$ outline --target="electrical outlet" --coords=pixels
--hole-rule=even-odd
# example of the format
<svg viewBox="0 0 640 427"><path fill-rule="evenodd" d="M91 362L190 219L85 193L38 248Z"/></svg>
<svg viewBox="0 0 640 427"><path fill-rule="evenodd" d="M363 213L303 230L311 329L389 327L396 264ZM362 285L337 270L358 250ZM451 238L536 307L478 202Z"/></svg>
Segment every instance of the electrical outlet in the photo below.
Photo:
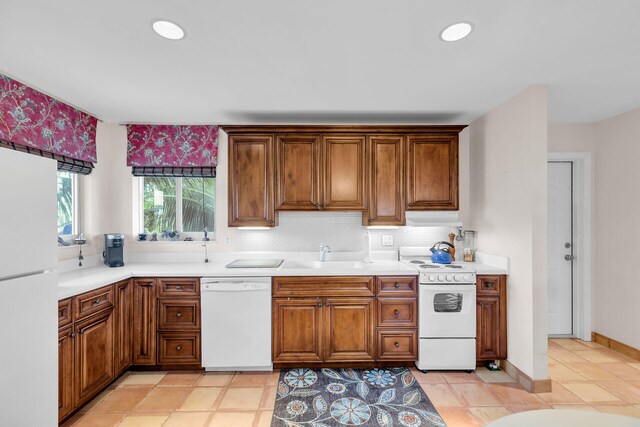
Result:
<svg viewBox="0 0 640 427"><path fill-rule="evenodd" d="M231 244L231 238L230 236L226 236L224 241L225 245L230 246Z"/></svg>
<svg viewBox="0 0 640 427"><path fill-rule="evenodd" d="M393 235L382 235L382 246L393 246Z"/></svg>

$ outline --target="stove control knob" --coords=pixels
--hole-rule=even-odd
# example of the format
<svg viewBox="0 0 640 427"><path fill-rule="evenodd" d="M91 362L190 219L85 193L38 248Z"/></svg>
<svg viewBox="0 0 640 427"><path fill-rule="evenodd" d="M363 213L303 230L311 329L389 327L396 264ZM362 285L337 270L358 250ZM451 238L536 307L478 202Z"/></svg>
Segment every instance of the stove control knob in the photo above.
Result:
<svg viewBox="0 0 640 427"><path fill-rule="evenodd" d="M467 274L465 274L463 278L464 278L464 280L468 282L471 281L471 275Z"/></svg>
<svg viewBox="0 0 640 427"><path fill-rule="evenodd" d="M441 282L445 280L445 277L443 275L439 275L438 277L438 281L440 281Z"/></svg>
<svg viewBox="0 0 640 427"><path fill-rule="evenodd" d="M446 281L450 281L449 282L453 280L452 275L447 275L446 277Z"/></svg>
<svg viewBox="0 0 640 427"><path fill-rule="evenodd" d="M428 281L433 282L436 280L436 276L432 275L429 275L428 277Z"/></svg>
<svg viewBox="0 0 640 427"><path fill-rule="evenodd" d="M460 276L458 275L454 275L453 278L453 280L457 282L460 281Z"/></svg>

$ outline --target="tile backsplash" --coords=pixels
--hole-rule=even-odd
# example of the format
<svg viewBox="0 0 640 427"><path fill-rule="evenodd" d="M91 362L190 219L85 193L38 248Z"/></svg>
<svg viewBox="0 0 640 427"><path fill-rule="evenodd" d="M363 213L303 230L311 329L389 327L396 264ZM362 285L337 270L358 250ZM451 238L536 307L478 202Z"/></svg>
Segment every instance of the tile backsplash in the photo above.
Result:
<svg viewBox="0 0 640 427"><path fill-rule="evenodd" d="M361 224L361 213L357 212L279 212L279 226L269 230L238 230L236 234L236 251L312 251L317 250L321 242L330 246L335 251L360 251L364 249L365 234L369 230ZM372 229L372 250L376 251L385 250L396 250L402 246L429 246L438 241L447 240L451 227L443 226L441 227L401 227L397 229ZM393 235L393 246L382 246L382 235Z"/></svg>

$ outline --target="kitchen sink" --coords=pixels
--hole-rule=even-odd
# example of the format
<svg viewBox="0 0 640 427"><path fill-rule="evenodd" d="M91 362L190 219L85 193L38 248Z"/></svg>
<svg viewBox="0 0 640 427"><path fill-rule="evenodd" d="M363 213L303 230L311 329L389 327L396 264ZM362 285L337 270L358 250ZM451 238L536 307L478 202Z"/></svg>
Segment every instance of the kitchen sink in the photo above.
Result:
<svg viewBox="0 0 640 427"><path fill-rule="evenodd" d="M322 262L318 261L286 261L282 264L281 268L286 269L363 269L364 267L363 262L353 261L326 261Z"/></svg>

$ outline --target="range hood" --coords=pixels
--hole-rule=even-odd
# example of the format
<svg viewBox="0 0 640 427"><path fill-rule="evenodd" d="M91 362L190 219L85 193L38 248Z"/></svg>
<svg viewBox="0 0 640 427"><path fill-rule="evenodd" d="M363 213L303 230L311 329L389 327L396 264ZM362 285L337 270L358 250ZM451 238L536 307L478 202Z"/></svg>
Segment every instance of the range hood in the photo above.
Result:
<svg viewBox="0 0 640 427"><path fill-rule="evenodd" d="M463 225L459 216L459 211L406 211L405 214L407 226L419 227L436 226L460 226Z"/></svg>

